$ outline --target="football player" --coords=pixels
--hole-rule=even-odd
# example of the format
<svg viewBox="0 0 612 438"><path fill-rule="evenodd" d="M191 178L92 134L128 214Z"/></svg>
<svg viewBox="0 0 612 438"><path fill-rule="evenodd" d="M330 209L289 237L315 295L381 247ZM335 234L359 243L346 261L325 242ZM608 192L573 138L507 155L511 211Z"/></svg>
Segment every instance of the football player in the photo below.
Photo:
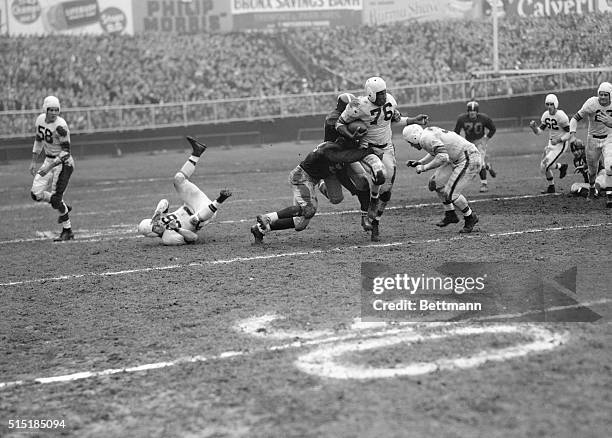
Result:
<svg viewBox="0 0 612 438"><path fill-rule="evenodd" d="M612 105L611 100L612 84L608 82L603 82L598 86L597 95L586 100L580 110L574 115L570 121L569 139L571 144L574 141L578 123L587 116L588 120L587 141L585 150L590 184L588 198L593 199L596 194L595 182L600 160L603 159L606 176L605 180L606 208L612 208Z"/></svg>
<svg viewBox="0 0 612 438"><path fill-rule="evenodd" d="M256 218L256 223L250 228L257 245L263 243L263 237L272 230L294 229L299 232L305 229L316 213L318 205L316 189L321 181L333 174L336 168L340 169L347 163L352 163L362 160L368 155L376 154L382 157L382 151L371 147L365 148L347 148L335 142L325 142L318 145L313 151L309 153L303 161L290 172L289 180L293 193L293 205L278 211L259 215Z"/></svg>
<svg viewBox="0 0 612 438"><path fill-rule="evenodd" d="M36 118L35 125L36 134L33 147L32 158L29 169L34 178L31 189L31 198L37 202L49 202L53 208L59 212L58 223L62 224L62 231L55 241L66 241L74 239L69 213L73 209L63 201L63 196L74 169L74 160L70 151L70 135L67 123L59 114L61 109L59 99L54 96L48 96L43 100L42 113ZM45 155L44 163L37 169L37 161L42 151Z"/></svg>
<svg viewBox="0 0 612 438"><path fill-rule="evenodd" d="M369 177L360 162L346 163L343 168L338 170L323 180L319 185L319 189L323 195L329 199L332 204L338 204L343 200L342 187L346 188L353 196L357 196L360 204L361 214L361 225L365 231L371 231L371 224L367 218L367 213L369 205L370 194L369 187ZM339 143L348 147L358 147L358 143L344 138L338 132L335 126L340 116L350 101L356 98L354 95L349 93L343 93L338 96L337 101L336 108L327 115L325 121L324 142L330 141Z"/></svg>
<svg viewBox="0 0 612 438"><path fill-rule="evenodd" d="M340 134L348 138L359 139L362 147L374 147L384 150L382 160L373 154L368 155L362 162L363 166L371 176L370 195L368 211L368 218L371 223L371 241L379 241L379 222L385 208L391 197L391 190L395 179L396 165L394 146L392 142L391 122L396 122L404 125L417 124L427 125L428 116L423 114L412 117L402 117L398 110L395 98L387 92L386 82L381 77L370 77L365 84L365 96L360 96L351 100L340 116L336 124L336 128ZM351 133L348 128L349 124L356 120L362 120L367 125L367 131L364 135L357 132Z"/></svg>
<svg viewBox="0 0 612 438"><path fill-rule="evenodd" d="M437 127L429 127L424 129L419 125L410 125L403 129L402 135L405 141L418 150L424 150L428 154L419 160L407 160L406 165L414 168L418 174L434 169L437 169L434 175L430 178L428 186L431 191L435 191L442 202L445 212L444 218L436 226L445 227L450 224L460 222L454 207L458 207L464 215L464 225L459 233L470 233L479 220L470 207L466 198L461 192L466 185L481 169L482 159L477 147L456 133Z"/></svg>
<svg viewBox="0 0 612 438"><path fill-rule="evenodd" d="M496 128L492 120L487 114L479 112L479 105L477 101L470 101L467 105L467 112L460 115L456 122L454 132L461 135L461 130L464 131L466 140L474 144L478 149L482 159L480 175L481 185L480 192L488 192L487 177L487 169L493 179L497 176L489 160L487 153L487 146L488 142L495 134Z"/></svg>
<svg viewBox="0 0 612 438"><path fill-rule="evenodd" d="M202 226L207 224L215 218L219 207L232 193L228 190L221 190L216 200L212 201L193 183L189 179L193 174L202 153L206 150L206 146L194 138L187 136L186 138L192 148L192 154L179 171L174 176L174 187L183 202L182 206L169 214L169 202L165 199L160 200L151 219L143 219L138 226L138 231L148 237L161 237L163 245L180 245L197 242L198 238L197 232Z"/></svg>
<svg viewBox="0 0 612 438"><path fill-rule="evenodd" d="M581 139L576 138L574 142L570 144L570 149L572 153L573 157L574 171L575 174L580 173L583 177L585 183L588 184L589 182L587 166L586 161L585 148L583 143ZM603 166L600 161L600 165L603 170Z"/></svg>
<svg viewBox="0 0 612 438"><path fill-rule="evenodd" d="M549 129L549 139L544 151L540 165L540 168L548 183L548 188L541 193L555 193L555 187L552 169L559 169L559 178L562 179L566 176L568 165L557 161L567 149L567 141L564 141L565 135L569 130L569 119L565 112L559 108L559 101L555 94L548 94L545 98L546 111L542 114L539 126L537 122L532 119L528 124L536 136L546 129Z"/></svg>

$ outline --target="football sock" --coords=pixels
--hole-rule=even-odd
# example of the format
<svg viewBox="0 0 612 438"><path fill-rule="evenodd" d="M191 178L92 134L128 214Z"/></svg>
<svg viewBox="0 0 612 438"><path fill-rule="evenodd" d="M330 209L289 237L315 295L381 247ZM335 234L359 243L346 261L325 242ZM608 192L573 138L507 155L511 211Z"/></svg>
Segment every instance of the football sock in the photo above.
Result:
<svg viewBox="0 0 612 438"><path fill-rule="evenodd" d="M192 155L186 163L181 167L180 172L184 174L187 178L190 178L193 174L195 170L195 165L196 165L199 158Z"/></svg>
<svg viewBox="0 0 612 438"><path fill-rule="evenodd" d="M267 216L270 221L270 224L272 224L276 223L279 219L279 214L276 212L270 212L272 213L268 213L264 216Z"/></svg>
<svg viewBox="0 0 612 438"><path fill-rule="evenodd" d="M366 190L362 190L357 193L357 195L362 213L367 212L369 204L370 196L369 192Z"/></svg>
<svg viewBox="0 0 612 438"><path fill-rule="evenodd" d="M63 229L71 229L71 223L69 219L67 220L63 222L62 221L62 225Z"/></svg>
<svg viewBox="0 0 612 438"><path fill-rule="evenodd" d="M486 169L484 168L482 169L481 169L479 173L481 181L481 183L486 184Z"/></svg>
<svg viewBox="0 0 612 438"><path fill-rule="evenodd" d="M292 218L301 215L301 208L298 206L291 206L280 210L277 212L267 214L270 219L272 214L276 215L276 219Z"/></svg>
<svg viewBox="0 0 612 438"><path fill-rule="evenodd" d="M294 228L295 226L293 217L289 217L291 218L285 218L279 219L275 222L270 224L270 229L273 230L278 230Z"/></svg>
<svg viewBox="0 0 612 438"><path fill-rule="evenodd" d="M467 200L464 196L460 194L453 200L453 204L460 210L461 210L463 213L466 208L469 208Z"/></svg>

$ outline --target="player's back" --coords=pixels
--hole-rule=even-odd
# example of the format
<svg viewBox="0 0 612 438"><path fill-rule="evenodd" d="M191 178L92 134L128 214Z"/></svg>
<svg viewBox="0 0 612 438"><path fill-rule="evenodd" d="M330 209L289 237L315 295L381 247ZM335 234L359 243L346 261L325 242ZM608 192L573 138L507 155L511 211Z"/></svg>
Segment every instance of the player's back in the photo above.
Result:
<svg viewBox="0 0 612 438"><path fill-rule="evenodd" d="M582 117L588 116L589 123L588 126L588 134L595 136L602 136L612 135L612 128L607 127L603 122L599 120L599 115L602 113L606 113L612 117L612 103L604 107L599 102L598 97L595 96L588 99L585 102L582 107L577 113Z"/></svg>
<svg viewBox="0 0 612 438"><path fill-rule="evenodd" d="M449 131L438 127L427 127L423 132L421 139L421 144L424 150L432 155L436 155L440 153L447 153L451 162L456 163L464 160L466 152L469 153L477 152L477 148L473 144L463 137L453 131Z"/></svg>
<svg viewBox="0 0 612 438"><path fill-rule="evenodd" d="M541 124L545 125L549 131L549 140L556 140L562 137L566 131L565 128L569 127L569 119L567 115L563 110L557 109L554 114L551 115L549 111L545 111L542 115L541 120Z"/></svg>
<svg viewBox="0 0 612 438"><path fill-rule="evenodd" d="M62 151L61 143L66 142L70 142L70 136L67 124L63 118L58 116L54 122L50 123L46 122L46 117L44 112L37 117L35 124L36 124L36 140L42 142L44 148L45 154L55 156L56 156ZM57 126L62 126L66 131L66 136L60 136L57 132Z"/></svg>

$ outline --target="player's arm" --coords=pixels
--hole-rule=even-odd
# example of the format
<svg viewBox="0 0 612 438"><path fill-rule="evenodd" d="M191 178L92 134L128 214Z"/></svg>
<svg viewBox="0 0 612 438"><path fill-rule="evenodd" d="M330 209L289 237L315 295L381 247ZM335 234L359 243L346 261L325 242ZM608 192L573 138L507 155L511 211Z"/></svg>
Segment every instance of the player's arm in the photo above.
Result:
<svg viewBox="0 0 612 438"><path fill-rule="evenodd" d="M383 152L379 149L370 147L357 149L349 149L343 148L336 144L328 142L322 145L316 152L322 154L330 161L336 163L350 163L362 160L364 158L368 155L373 154L382 157Z"/></svg>
<svg viewBox="0 0 612 438"><path fill-rule="evenodd" d="M58 137L61 150L57 157L51 162L49 166L41 168L38 173L43 176L52 168L61 164L68 162L71 156L70 149L70 139L68 130L67 126L62 125L58 125L56 129L56 133Z"/></svg>
<svg viewBox="0 0 612 438"><path fill-rule="evenodd" d="M529 123L529 126L532 130L534 134L539 135L547 128L546 124L542 122L539 126L535 120L531 120Z"/></svg>
<svg viewBox="0 0 612 438"><path fill-rule="evenodd" d="M488 131L485 137L486 140L490 139L495 135L496 131L496 127L494 123L490 117L489 116L485 122L485 126L488 130Z"/></svg>
<svg viewBox="0 0 612 438"><path fill-rule="evenodd" d="M463 126L463 119L461 116L457 119L456 124L454 130L455 133L459 135L461 135L461 131Z"/></svg>
<svg viewBox="0 0 612 438"><path fill-rule="evenodd" d="M447 150L443 143L439 142L433 143L433 154L428 154L433 158L424 157L428 159L424 163L416 166L417 173L425 172L426 171L437 168L449 162L450 158Z"/></svg>
<svg viewBox="0 0 612 438"><path fill-rule="evenodd" d="M427 155L418 160L408 160L405 164L409 167L413 167L422 166L434 160L434 156L427 154Z"/></svg>
<svg viewBox="0 0 612 438"><path fill-rule="evenodd" d="M188 243L192 243L198 240L198 235L195 233L187 229L178 226L177 220L173 220L167 224L166 227L169 230L175 231L177 233Z"/></svg>
<svg viewBox="0 0 612 438"><path fill-rule="evenodd" d="M37 162L40 155L43 149L43 141L44 139L39 131L36 131L35 139L33 144L32 157L31 162L29 168L30 173L31 173L33 177L36 173Z"/></svg>
<svg viewBox="0 0 612 438"><path fill-rule="evenodd" d="M408 117L401 117L399 121L401 125L402 124L403 124L407 126L413 124L418 124L424 126L428 124L428 115L424 114L419 114L418 116L412 117L406 116Z"/></svg>

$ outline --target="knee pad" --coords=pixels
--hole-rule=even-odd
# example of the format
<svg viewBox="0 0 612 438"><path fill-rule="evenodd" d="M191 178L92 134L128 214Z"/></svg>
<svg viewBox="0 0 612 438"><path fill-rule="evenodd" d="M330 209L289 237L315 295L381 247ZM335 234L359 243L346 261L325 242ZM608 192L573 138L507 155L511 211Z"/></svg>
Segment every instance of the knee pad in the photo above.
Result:
<svg viewBox="0 0 612 438"><path fill-rule="evenodd" d="M386 180L383 170L378 170L373 177L373 181L375 185L383 185Z"/></svg>
<svg viewBox="0 0 612 438"><path fill-rule="evenodd" d="M42 197L40 195L33 192L31 192L31 197L34 201L38 202L42 200Z"/></svg>
<svg viewBox="0 0 612 438"><path fill-rule="evenodd" d="M387 203L391 198L391 192L390 190L386 192L380 194L379 199L381 201Z"/></svg>
<svg viewBox="0 0 612 438"><path fill-rule="evenodd" d="M428 184L428 189L433 192L435 192L437 189L436 185L435 178L432 177L429 181Z"/></svg>
<svg viewBox="0 0 612 438"><path fill-rule="evenodd" d="M174 184L179 185L180 185L186 180L186 176L181 172L177 172L174 176Z"/></svg>
<svg viewBox="0 0 612 438"><path fill-rule="evenodd" d="M307 228L308 225L310 220L302 216L303 217L295 217L293 218L294 222L294 228L296 232L302 231Z"/></svg>
<svg viewBox="0 0 612 438"><path fill-rule="evenodd" d="M301 216L302 216L306 219L310 219L315 216L316 212L316 208L312 205L308 204L301 206Z"/></svg>
<svg viewBox="0 0 612 438"><path fill-rule="evenodd" d="M52 208L56 209L60 209L60 208L62 204L62 196L57 194L53 194L50 199L50 203L52 207Z"/></svg>

